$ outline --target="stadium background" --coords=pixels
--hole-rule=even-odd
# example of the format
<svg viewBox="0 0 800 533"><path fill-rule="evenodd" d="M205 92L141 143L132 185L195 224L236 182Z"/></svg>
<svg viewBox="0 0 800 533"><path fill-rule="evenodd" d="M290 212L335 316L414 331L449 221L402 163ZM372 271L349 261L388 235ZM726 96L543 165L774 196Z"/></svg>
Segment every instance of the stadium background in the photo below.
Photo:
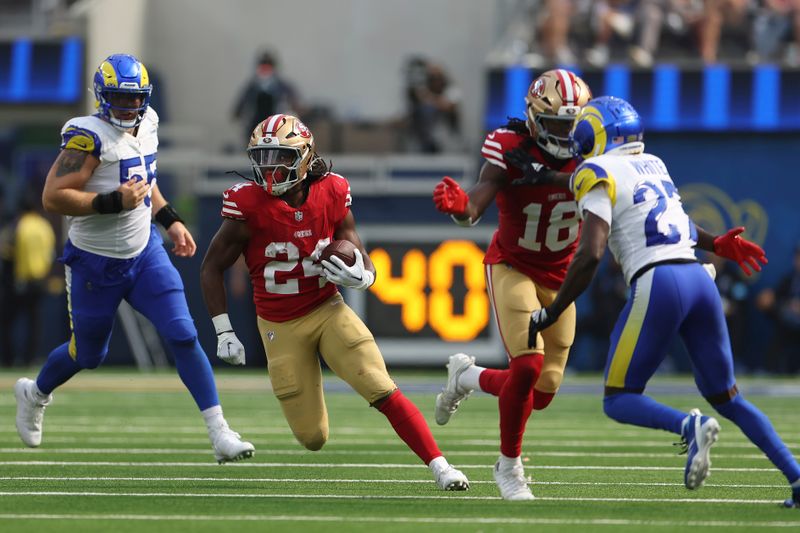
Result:
<svg viewBox="0 0 800 533"><path fill-rule="evenodd" d="M463 301L467 292L483 290L469 277L476 264L475 246L486 246L496 217L491 211L473 231L460 229L436 212L429 197L434 185L445 173L468 185L478 176L480 144L486 131L502 123L507 115L522 116L524 90L539 68L493 59L507 26L523 2L450 0L389 2L310 0L301 4L239 0L231 2L90 0L67 2L41 1L4 3L0 39L0 180L5 191L5 209L11 211L26 186L41 184L57 152L59 127L70 117L91 112L90 78L96 65L109 53L128 52L138 56L152 72L155 88L153 105L164 119L158 160L159 185L188 220L200 250L192 260L176 259L205 350L212 354L215 341L197 283L201 258L218 224L219 194L232 182L227 170L249 171L239 127L230 116L235 98L252 70L256 54L267 46L279 56L281 74L296 85L304 102L324 111L308 121L322 152L352 183L355 216L369 251L384 250L391 263L391 285L379 285L365 295L347 295L375 333L390 365L440 366L451 352L465 349L490 366L505 362L488 309L465 317ZM629 98L645 116L647 149L665 159L696 222L713 232L746 223L749 236L766 248L771 264L752 280L751 294L775 283L789 270L793 248L800 239L795 203L800 194L795 160L800 137L800 73L792 67L736 61L707 66L688 56L647 70L615 62L600 70L576 66L598 95L608 92ZM461 109L465 149L459 153L427 155L399 152L396 119L404 114L405 61L416 54L442 62L462 92ZM130 314L117 321L108 363L160 366L170 360L147 325ZM58 266L45 307L45 325L38 358L65 338L68 326ZM248 364L264 365L247 292L229 300L232 320L248 350ZM751 311L744 353L736 354L745 369L756 369L770 338L770 324L762 314ZM580 329L571 364L576 371L590 367L598 346L582 342ZM401 271L401 260L422 251L416 270ZM674 347L674 368L687 370L678 345ZM587 317L593 302L582 297L578 313ZM432 274L452 271L452 280ZM435 298L445 306L430 307Z"/></svg>

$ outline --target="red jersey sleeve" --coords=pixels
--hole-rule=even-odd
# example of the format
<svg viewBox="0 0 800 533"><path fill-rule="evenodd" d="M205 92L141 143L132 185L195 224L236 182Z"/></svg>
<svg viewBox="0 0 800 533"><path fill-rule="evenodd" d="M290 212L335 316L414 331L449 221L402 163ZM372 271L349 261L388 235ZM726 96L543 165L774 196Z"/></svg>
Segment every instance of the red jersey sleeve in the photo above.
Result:
<svg viewBox="0 0 800 533"><path fill-rule="evenodd" d="M335 227L343 220L350 210L352 199L350 185L346 178L336 173L330 173L325 177L329 183L329 189L331 196L331 215Z"/></svg>
<svg viewBox="0 0 800 533"><path fill-rule="evenodd" d="M488 134L485 139L481 150L481 154L487 162L497 166L504 170L508 170L508 165L504 157L505 152L509 151L517 147L522 141L524 137L515 131L505 128L499 128Z"/></svg>
<svg viewBox="0 0 800 533"><path fill-rule="evenodd" d="M244 182L235 185L223 192L221 214L222 217L246 222L249 204L247 194L247 188L256 186L252 183Z"/></svg>

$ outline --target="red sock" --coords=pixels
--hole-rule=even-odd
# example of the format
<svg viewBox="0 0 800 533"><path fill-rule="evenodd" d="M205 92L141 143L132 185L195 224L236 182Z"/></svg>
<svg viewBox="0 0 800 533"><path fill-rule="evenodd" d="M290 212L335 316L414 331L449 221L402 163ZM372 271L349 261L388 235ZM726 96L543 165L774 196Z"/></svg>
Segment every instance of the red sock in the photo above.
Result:
<svg viewBox="0 0 800 533"><path fill-rule="evenodd" d="M555 393L545 393L541 391L534 390L534 395L533 410L542 410L546 408L551 402L555 395Z"/></svg>
<svg viewBox="0 0 800 533"><path fill-rule="evenodd" d="M521 445L526 423L531 413L533 406L533 388L539 376L543 360L543 356L539 354L522 355L511 360L509 371L509 376L499 395L501 453L508 457L517 457L521 455Z"/></svg>
<svg viewBox="0 0 800 533"><path fill-rule="evenodd" d="M405 397L399 389L393 392L381 405L379 409L387 418L398 435L421 460L427 465L434 459L442 455L423 416L415 404Z"/></svg>
<svg viewBox="0 0 800 533"><path fill-rule="evenodd" d="M479 376L479 384L482 391L493 395L498 396L510 373L509 369L504 369L500 370L494 369L484 369Z"/></svg>

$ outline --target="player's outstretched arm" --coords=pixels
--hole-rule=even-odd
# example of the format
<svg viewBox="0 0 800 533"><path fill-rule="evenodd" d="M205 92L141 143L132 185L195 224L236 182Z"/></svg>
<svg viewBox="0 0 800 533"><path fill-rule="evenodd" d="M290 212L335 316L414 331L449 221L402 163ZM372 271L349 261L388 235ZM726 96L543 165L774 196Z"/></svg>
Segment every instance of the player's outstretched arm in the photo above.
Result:
<svg viewBox="0 0 800 533"><path fill-rule="evenodd" d="M495 165L488 163L484 163L479 176L478 183L467 192L463 190L457 182L448 176L444 177L434 188L433 199L437 209L444 213L450 214L455 222L460 225L469 226L476 224L484 212L493 201L505 182L506 171Z"/></svg>
<svg viewBox="0 0 800 533"><path fill-rule="evenodd" d="M715 236L697 226L698 237L697 248L712 252L719 256L735 261L747 276L752 275L753 271L761 271L761 264L767 264L768 260L763 249L756 244L740 236L746 229L742 226L734 228L719 236Z"/></svg>
<svg viewBox="0 0 800 533"><path fill-rule="evenodd" d="M227 306L224 282L224 272L232 266L245 249L250 237L247 225L243 222L225 219L212 240L202 263L200 279L203 296L207 309L214 325L218 340L217 355L222 360L231 364L245 364L245 354L243 346L236 336L227 313Z"/></svg>

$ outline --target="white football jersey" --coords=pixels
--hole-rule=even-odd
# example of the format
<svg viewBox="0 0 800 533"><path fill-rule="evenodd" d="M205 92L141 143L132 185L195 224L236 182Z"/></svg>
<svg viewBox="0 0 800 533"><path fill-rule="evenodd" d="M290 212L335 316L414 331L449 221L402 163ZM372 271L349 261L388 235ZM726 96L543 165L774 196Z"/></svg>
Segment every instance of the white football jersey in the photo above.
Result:
<svg viewBox="0 0 800 533"><path fill-rule="evenodd" d="M70 119L62 129L62 149L69 148L88 152L99 159L100 163L84 187L85 191L107 193L118 189L121 183L130 179L146 180L150 187L144 201L135 209L113 214L93 214L82 216L68 216L69 238L77 248L100 255L116 258L129 258L138 255L145 247L149 239L152 215L151 200L151 191L156 182L156 172L158 115L152 108L148 108L135 136L117 128L98 116L85 116Z"/></svg>
<svg viewBox="0 0 800 533"><path fill-rule="evenodd" d="M662 160L654 155L643 153L630 155L612 152L585 160L573 173L570 186L578 202L581 217L586 209L607 221L610 227L608 246L621 267L627 282L642 268L653 263L672 260L696 260L695 247L697 240L697 229L683 209L678 192ZM607 186L591 194L586 193L602 183ZM604 188L605 194L597 196Z"/></svg>

